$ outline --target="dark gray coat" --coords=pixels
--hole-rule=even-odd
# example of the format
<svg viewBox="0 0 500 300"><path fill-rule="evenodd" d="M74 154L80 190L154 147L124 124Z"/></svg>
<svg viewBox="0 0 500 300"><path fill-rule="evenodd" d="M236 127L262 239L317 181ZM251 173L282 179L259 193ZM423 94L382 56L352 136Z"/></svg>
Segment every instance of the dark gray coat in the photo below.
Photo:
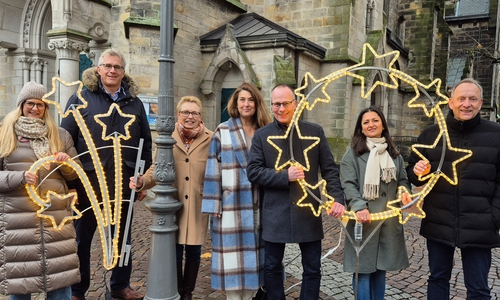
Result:
<svg viewBox="0 0 500 300"><path fill-rule="evenodd" d="M263 127L256 131L252 143L247 171L248 178L251 182L260 186L260 199L262 203L262 217L263 239L270 242L281 243L293 243L308 242L320 240L324 238L321 216L316 217L308 207L297 207L297 202L304 194L298 182L289 182L287 168L277 172L274 167L279 153L267 140L268 136L284 135L287 129L276 121ZM299 127L303 136L312 136L320 138L320 143L312 148L308 153L310 165L310 170L305 172L306 180L309 184L315 185L319 181L318 174L327 182L326 188L329 195L335 198L338 203L344 204L344 199L340 184L338 167L335 162L322 128L318 125L311 123L299 121ZM312 140L300 140L295 129L293 137L293 151L295 159L303 165L306 165L303 151L312 144ZM290 159L289 139L273 140L283 151L280 161L280 165ZM317 209L320 204L309 195L302 203L310 203ZM313 191L319 198L320 194L319 188Z"/></svg>
<svg viewBox="0 0 500 300"><path fill-rule="evenodd" d="M389 201L397 199L397 192L398 186L404 186L410 190L410 186L404 166L403 158L399 155L396 159L393 159L396 169L397 180L392 181L387 184L382 181L380 183L379 198L368 201L362 197L366 169L366 165L369 155L369 151L358 157L350 147L344 156L340 165L340 170L342 186L346 197L347 209L355 212L366 208L372 213L382 212L389 210L386 205ZM399 223L399 219L395 216L386 220L366 244L360 253L359 273L372 273L377 270L394 271L403 269L409 266L408 258L403 229L403 225ZM344 249L344 271L349 272L354 272L356 265L356 254L352 243L346 238ZM375 221L363 225L363 243L381 221ZM351 237L353 237L354 220L350 220L347 226L347 230Z"/></svg>

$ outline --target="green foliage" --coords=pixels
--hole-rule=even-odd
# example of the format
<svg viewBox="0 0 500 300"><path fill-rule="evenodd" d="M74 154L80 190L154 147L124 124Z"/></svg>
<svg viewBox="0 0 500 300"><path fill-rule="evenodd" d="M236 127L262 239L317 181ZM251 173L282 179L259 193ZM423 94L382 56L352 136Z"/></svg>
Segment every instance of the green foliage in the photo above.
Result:
<svg viewBox="0 0 500 300"><path fill-rule="evenodd" d="M296 86L295 72L294 65L290 58L284 58L278 55L274 55L274 67L276 76L276 80L275 85L280 84L286 84L292 86Z"/></svg>
<svg viewBox="0 0 500 300"><path fill-rule="evenodd" d="M350 144L350 140L349 139L341 138L327 138L332 153L336 162L339 163L343 157L348 148Z"/></svg>

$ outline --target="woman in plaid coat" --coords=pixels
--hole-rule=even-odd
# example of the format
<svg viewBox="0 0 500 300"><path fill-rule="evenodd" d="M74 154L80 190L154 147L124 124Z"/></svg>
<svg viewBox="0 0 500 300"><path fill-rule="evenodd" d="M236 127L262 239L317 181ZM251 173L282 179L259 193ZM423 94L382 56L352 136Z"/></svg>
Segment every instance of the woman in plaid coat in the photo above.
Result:
<svg viewBox="0 0 500 300"><path fill-rule="evenodd" d="M247 178L246 170L251 142L255 130L271 122L269 111L259 90L251 84L243 83L236 90L228 103L227 109L231 118L226 122L220 124L214 133L210 147L208 160L206 167L202 206L202 212L211 214L212 264L212 285L214 289L226 291L227 299L251 299L256 292L263 283L263 267L264 263L263 246L261 237L258 196L258 188L250 183Z"/></svg>

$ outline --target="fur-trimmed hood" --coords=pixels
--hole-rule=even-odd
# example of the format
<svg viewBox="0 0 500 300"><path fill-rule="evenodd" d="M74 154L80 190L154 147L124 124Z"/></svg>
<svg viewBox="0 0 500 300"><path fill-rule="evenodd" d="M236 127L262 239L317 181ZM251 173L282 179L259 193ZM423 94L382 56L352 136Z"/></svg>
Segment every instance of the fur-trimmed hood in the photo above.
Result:
<svg viewBox="0 0 500 300"><path fill-rule="evenodd" d="M82 75L82 83L86 86L88 90L94 92L98 90L99 86L99 75L97 71L97 67L93 67L84 71ZM133 78L127 74L125 74L122 80L122 85L124 81L127 84L130 94L134 99L139 93L139 86Z"/></svg>

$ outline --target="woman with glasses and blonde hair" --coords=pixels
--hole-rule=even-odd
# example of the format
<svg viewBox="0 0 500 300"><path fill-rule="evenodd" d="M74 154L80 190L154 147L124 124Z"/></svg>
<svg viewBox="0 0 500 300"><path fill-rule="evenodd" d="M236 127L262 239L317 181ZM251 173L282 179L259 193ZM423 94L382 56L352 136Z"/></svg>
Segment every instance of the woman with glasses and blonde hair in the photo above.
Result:
<svg viewBox="0 0 500 300"><path fill-rule="evenodd" d="M213 133L204 126L201 113L202 105L201 101L196 96L183 96L177 104L177 118L176 129L171 135L176 141L173 151L175 170L177 176L173 185L178 189L173 196L184 205L175 213L178 227L176 244L178 292L183 300L191 300L195 286L201 258L201 247L205 242L208 229L208 216L201 212L201 205L204 180L204 172L209 150L210 141ZM155 183L152 178L154 165L152 165L144 175L138 177L136 185L132 176L129 188L135 188L140 191L153 187ZM181 265L185 257L184 269Z"/></svg>
<svg viewBox="0 0 500 300"><path fill-rule="evenodd" d="M71 300L71 285L80 281L79 262L77 254L76 232L72 222L66 222L58 229L54 227L48 216L61 220L72 215L73 197L50 198L50 205L41 212L41 207L30 199L25 185L31 185L37 189L40 196L45 197L49 191L66 196L70 191L65 180L76 180L77 176L73 169L61 163L72 157L79 163L71 136L66 130L59 128L51 117L47 105L42 99L47 92L43 85L31 81L25 84L18 96L16 108L4 117L0 131L1 140L0 149L0 240L0 268L2 272L0 283L0 294L9 295L11 300L31 300L31 293L45 293L48 300ZM40 168L36 173L28 171L33 164L40 159L53 156L57 163L51 163ZM40 217L39 213L44 214L46 218Z"/></svg>
<svg viewBox="0 0 500 300"><path fill-rule="evenodd" d="M202 211L211 215L212 261L212 277L211 284L214 289L225 291L227 299L251 299L263 284L263 268L264 264L263 245L260 230L260 204L258 200L258 187L249 182L246 173L246 169L253 136L256 130L272 121L269 110L265 104L262 94L255 86L249 83L244 83L238 87L229 100L227 107L230 119L217 127L212 140L205 175L205 184L203 194Z"/></svg>

